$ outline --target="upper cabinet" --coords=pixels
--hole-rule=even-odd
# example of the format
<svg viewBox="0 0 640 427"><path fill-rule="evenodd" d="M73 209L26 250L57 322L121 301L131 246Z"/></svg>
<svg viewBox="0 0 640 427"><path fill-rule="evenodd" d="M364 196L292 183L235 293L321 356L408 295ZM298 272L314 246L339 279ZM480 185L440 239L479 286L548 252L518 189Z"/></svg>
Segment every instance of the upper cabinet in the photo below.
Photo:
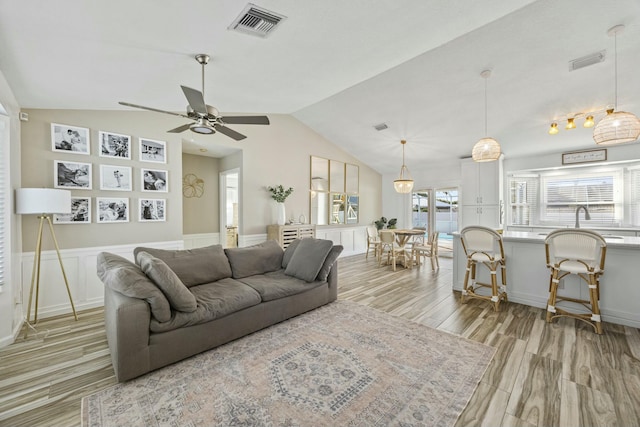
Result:
<svg viewBox="0 0 640 427"><path fill-rule="evenodd" d="M502 226L503 220L503 205L502 201L503 187L503 156L498 161L486 162L475 162L471 159L464 159L461 163L461 196L460 200L462 217L461 222L461 228L471 225L482 225L497 228Z"/></svg>

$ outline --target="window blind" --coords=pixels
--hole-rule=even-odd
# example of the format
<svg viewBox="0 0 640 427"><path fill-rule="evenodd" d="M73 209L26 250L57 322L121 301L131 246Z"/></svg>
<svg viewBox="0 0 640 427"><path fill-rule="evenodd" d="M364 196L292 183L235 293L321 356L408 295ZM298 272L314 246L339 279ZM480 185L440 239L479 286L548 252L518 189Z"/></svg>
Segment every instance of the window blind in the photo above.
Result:
<svg viewBox="0 0 640 427"><path fill-rule="evenodd" d="M512 175L509 180L509 205L510 209L509 216L511 225L532 225L538 222L537 208L538 206L538 197L539 175Z"/></svg>
<svg viewBox="0 0 640 427"><path fill-rule="evenodd" d="M626 177L629 184L628 198L628 209L627 216L628 220L626 222L631 226L640 226L640 167L627 169Z"/></svg>

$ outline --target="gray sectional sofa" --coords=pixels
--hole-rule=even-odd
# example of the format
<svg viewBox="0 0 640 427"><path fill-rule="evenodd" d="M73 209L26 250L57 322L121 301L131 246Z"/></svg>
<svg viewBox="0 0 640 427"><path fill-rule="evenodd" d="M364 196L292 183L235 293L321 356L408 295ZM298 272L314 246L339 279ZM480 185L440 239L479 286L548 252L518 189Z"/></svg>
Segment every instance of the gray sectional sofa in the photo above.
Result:
<svg viewBox="0 0 640 427"><path fill-rule="evenodd" d="M116 377L122 382L220 345L336 300L337 296L337 259L343 248L327 240L309 238L295 241L284 252L274 240L250 247L225 249L218 245L189 250L166 250L139 247L134 250L136 265L121 256L105 252L99 254L97 262L98 275L105 285L105 323L108 342Z"/></svg>

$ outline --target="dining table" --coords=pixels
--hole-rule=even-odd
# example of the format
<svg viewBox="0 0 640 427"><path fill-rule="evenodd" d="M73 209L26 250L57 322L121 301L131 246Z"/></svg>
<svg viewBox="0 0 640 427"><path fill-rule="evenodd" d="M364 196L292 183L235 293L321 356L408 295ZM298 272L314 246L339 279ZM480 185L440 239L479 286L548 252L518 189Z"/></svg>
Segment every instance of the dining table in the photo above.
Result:
<svg viewBox="0 0 640 427"><path fill-rule="evenodd" d="M407 265L406 263L409 259L409 266L413 265L412 264L412 258L411 254L405 247L411 237L425 235L426 231L421 229L394 229L393 231L396 237L396 242L403 255L400 259L402 264L406 267Z"/></svg>

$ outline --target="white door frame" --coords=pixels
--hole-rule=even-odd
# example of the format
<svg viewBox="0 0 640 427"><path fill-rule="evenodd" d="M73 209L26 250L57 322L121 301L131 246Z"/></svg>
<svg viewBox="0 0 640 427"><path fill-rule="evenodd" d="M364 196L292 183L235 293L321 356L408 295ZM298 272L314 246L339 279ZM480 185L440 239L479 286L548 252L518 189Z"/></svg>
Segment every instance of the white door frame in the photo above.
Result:
<svg viewBox="0 0 640 427"><path fill-rule="evenodd" d="M223 171L219 173L219 216L220 222L219 227L220 243L224 247L226 247L227 229L226 230L227 222L227 179L229 175L237 174L238 211L240 211L240 205L241 201L240 192L240 168L235 168L229 170ZM240 229L240 224L238 224L238 233ZM240 223L240 216L238 220Z"/></svg>

